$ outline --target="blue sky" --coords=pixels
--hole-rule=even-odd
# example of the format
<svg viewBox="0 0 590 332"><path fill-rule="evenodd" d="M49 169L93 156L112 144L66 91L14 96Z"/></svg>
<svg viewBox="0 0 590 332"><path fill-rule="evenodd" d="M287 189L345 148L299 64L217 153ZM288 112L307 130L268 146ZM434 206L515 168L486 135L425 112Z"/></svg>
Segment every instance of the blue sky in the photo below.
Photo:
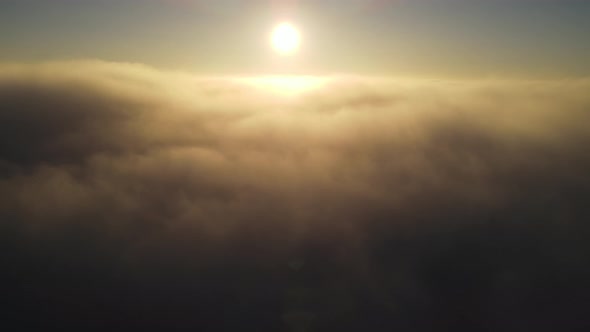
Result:
<svg viewBox="0 0 590 332"><path fill-rule="evenodd" d="M402 75L453 76L587 76L590 72L590 1L576 0L326 0L214 0L3 0L0 4L0 61L9 62L87 59L143 63L160 67L210 73L248 73L282 71L313 73L360 73ZM267 44L267 36L273 25L284 19L291 20L303 31L304 41L300 54L290 59L278 59Z"/></svg>

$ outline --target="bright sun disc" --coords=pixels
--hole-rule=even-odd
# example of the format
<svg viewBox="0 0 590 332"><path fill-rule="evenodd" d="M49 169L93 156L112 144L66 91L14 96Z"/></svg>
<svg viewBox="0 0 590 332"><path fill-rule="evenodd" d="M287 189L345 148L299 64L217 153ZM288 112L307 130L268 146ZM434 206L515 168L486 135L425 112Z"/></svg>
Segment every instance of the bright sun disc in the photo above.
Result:
<svg viewBox="0 0 590 332"><path fill-rule="evenodd" d="M298 30L291 24L287 23L281 23L273 30L272 37L272 45L275 50L280 54L285 55L289 55L294 53L299 48L300 44L300 34Z"/></svg>

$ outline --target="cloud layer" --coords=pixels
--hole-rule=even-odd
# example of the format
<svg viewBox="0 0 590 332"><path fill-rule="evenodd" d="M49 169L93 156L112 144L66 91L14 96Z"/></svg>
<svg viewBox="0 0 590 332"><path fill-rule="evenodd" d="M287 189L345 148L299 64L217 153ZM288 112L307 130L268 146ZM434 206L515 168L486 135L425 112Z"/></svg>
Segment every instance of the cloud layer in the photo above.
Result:
<svg viewBox="0 0 590 332"><path fill-rule="evenodd" d="M163 72L138 65L95 62L78 62L27 66L15 65L0 67L0 213L5 274L2 281L8 292L6 303L24 324L104 330L190 328L208 331L244 330L275 331L311 316L315 330L430 331L434 329L511 331L572 330L583 326L588 290L590 166L590 81L529 82L499 81L421 81L362 78L301 79L297 82L279 79L196 78L186 74Z"/></svg>

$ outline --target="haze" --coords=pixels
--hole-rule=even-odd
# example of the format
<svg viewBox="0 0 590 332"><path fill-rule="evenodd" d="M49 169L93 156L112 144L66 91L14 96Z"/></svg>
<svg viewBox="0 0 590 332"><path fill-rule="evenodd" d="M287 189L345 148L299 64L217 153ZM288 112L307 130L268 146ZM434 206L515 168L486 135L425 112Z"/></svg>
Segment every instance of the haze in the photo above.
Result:
<svg viewBox="0 0 590 332"><path fill-rule="evenodd" d="M590 152L590 37L590 2L570 0L266 0L2 0L0 6L0 282L1 331L53 331L350 332L431 331L554 332L590 331ZM284 21L295 27L272 36Z"/></svg>

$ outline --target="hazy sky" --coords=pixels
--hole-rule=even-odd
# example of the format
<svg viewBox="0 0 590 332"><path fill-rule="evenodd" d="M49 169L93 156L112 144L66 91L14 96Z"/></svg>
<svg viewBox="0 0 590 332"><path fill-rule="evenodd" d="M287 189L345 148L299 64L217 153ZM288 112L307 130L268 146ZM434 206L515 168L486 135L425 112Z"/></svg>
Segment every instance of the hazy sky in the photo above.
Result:
<svg viewBox="0 0 590 332"><path fill-rule="evenodd" d="M267 0L1 0L0 5L0 62L36 61L92 58L112 61L137 62L160 67L211 73L270 73L274 72L321 73L385 73L395 75L587 76L590 72L590 36L590 1L578 0ZM292 20L304 33L304 45L296 57L282 58L273 53L268 44L268 36L273 25L284 19Z"/></svg>
<svg viewBox="0 0 590 332"><path fill-rule="evenodd" d="M0 0L0 313L0 331L158 332L162 331L241 332L307 331L372 332L486 331L491 332L590 332L590 153L590 0ZM287 18L300 28L305 39L300 52L290 57L280 56L269 44L272 28ZM266 77L266 74L317 74L313 77Z"/></svg>

